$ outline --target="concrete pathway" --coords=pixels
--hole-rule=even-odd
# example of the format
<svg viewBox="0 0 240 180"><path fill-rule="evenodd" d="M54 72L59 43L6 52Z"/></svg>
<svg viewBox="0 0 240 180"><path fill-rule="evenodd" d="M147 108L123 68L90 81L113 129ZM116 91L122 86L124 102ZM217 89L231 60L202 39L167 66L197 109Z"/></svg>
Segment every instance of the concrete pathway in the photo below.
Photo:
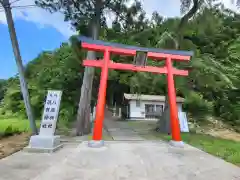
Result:
<svg viewBox="0 0 240 180"><path fill-rule="evenodd" d="M120 121L115 118L112 117L110 112L107 111L105 114L104 127L108 132L109 134L113 139L113 140L122 141L140 141L144 140L143 138L139 136L137 132L136 132L131 128L130 128L126 122Z"/></svg>
<svg viewBox="0 0 240 180"><path fill-rule="evenodd" d="M240 168L188 145L183 148L172 147L168 143L161 141L147 141L138 136L131 128L127 127L126 123L118 121L114 121L107 117L104 124L114 139L119 141L109 141L105 142L105 146L101 148L89 148L86 141L65 144L63 148L52 154L39 154L20 152L6 158L0 160L0 180L49 180L53 179L62 180L151 180L210 180L214 179L221 180L240 180Z"/></svg>
<svg viewBox="0 0 240 180"><path fill-rule="evenodd" d="M53 179L62 180L122 180L126 179L133 180L210 180L214 179L221 180L240 180L240 168L239 168L220 159L212 156L188 145L182 149L171 147L167 143L163 142L140 141L136 142L122 142L112 141L106 143L105 147L99 148L89 148L86 142L76 145L65 145L64 148L53 154L31 154L23 152L19 152L0 161L0 180L49 180Z"/></svg>

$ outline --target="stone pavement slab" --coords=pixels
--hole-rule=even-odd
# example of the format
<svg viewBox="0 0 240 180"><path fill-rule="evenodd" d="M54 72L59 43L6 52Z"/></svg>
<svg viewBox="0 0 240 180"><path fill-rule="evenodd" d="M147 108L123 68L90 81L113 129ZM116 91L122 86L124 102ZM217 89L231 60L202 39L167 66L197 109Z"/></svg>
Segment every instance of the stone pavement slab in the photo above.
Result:
<svg viewBox="0 0 240 180"><path fill-rule="evenodd" d="M0 161L0 180L49 180L53 179L62 180L121 180L127 179L136 180L210 180L214 179L221 180L240 180L240 168L237 167L220 159L203 152L197 149L187 145L183 148L175 148L164 142L160 141L136 141L126 142L113 141L105 142L106 146L99 148L89 148L86 141L76 146L66 146L59 151L51 155L43 154L27 154L20 152L13 155Z"/></svg>
<svg viewBox="0 0 240 180"><path fill-rule="evenodd" d="M127 123L123 121L119 121L110 116L106 116L104 120L104 128L108 131L109 135L114 139L112 140L123 141L136 141L134 140L141 141L145 139L140 136L139 136L137 132L136 132L131 128L129 127Z"/></svg>
<svg viewBox="0 0 240 180"><path fill-rule="evenodd" d="M42 153L29 153L21 151L0 160L0 180L30 180L35 177L41 172L45 171L46 170L55 164L61 162L63 158L64 158L74 150L77 146L77 144L69 144L64 146L64 148L52 154Z"/></svg>
<svg viewBox="0 0 240 180"><path fill-rule="evenodd" d="M126 129L116 128L112 128L114 129L109 128L108 131L110 135L113 139L113 140L122 141L127 140L125 141L136 140L145 140L136 133L138 132L134 132L132 129Z"/></svg>

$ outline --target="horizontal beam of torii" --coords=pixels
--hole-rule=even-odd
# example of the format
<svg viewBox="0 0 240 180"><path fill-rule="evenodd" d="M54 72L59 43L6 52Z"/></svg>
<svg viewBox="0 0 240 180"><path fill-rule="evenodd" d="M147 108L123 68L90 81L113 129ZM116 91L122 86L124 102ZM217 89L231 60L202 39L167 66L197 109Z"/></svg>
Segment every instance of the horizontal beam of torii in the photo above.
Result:
<svg viewBox="0 0 240 180"><path fill-rule="evenodd" d="M192 55L193 57L193 52L189 51L165 50L161 49L140 47L121 44L108 42L99 40L95 40L83 36L79 36L78 39L81 44L82 48L93 51L102 52L104 53L104 57L100 60L83 60L83 66L98 67L102 69L101 74L99 90L97 106L96 111L96 116L93 135L93 140L98 141L102 140L102 131L106 98L106 93L108 74L109 69L128 70L133 71L148 72L160 74L167 74L168 87L168 91L170 111L171 130L172 134L172 140L177 142L181 141L177 107L176 102L176 95L174 83L174 75L187 76L189 71L185 70L178 70L172 66L172 60L183 61L189 61ZM111 61L110 56L111 53L116 54L134 56L136 57L139 52L145 53L145 59L149 58L155 60L166 60L166 67L161 67L140 65L117 63Z"/></svg>
<svg viewBox="0 0 240 180"><path fill-rule="evenodd" d="M143 67L130 64L116 63L110 61L108 65L109 70L110 69L127 70L143 72L148 72L160 74L167 74L168 72L166 67L158 68L160 67L149 66L145 66ZM103 60L84 60L83 63L84 66L99 67L103 67L104 65ZM179 70L175 68L173 68L172 73L175 75L187 76L188 75L188 71L184 70Z"/></svg>

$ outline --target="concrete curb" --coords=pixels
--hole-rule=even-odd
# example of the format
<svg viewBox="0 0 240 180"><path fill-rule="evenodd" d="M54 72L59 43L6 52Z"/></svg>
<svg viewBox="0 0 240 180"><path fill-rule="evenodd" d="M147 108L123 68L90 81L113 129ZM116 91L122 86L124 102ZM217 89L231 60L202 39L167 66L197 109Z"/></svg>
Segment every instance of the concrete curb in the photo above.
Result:
<svg viewBox="0 0 240 180"><path fill-rule="evenodd" d="M104 146L104 141L102 140L99 141L91 140L92 141L88 141L88 147L95 148L99 148Z"/></svg>
<svg viewBox="0 0 240 180"><path fill-rule="evenodd" d="M183 148L184 146L184 142L182 141L176 141L170 140L169 144L174 147L178 147Z"/></svg>

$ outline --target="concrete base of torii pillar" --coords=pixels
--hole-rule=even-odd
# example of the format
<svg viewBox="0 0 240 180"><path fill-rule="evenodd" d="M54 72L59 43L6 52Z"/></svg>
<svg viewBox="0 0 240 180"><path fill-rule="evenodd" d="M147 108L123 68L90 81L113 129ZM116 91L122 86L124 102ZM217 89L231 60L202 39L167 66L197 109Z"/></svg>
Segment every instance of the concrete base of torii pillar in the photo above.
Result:
<svg viewBox="0 0 240 180"><path fill-rule="evenodd" d="M88 142L88 147L95 148L99 148L104 146L104 141L103 140L95 141L97 140L92 140Z"/></svg>

